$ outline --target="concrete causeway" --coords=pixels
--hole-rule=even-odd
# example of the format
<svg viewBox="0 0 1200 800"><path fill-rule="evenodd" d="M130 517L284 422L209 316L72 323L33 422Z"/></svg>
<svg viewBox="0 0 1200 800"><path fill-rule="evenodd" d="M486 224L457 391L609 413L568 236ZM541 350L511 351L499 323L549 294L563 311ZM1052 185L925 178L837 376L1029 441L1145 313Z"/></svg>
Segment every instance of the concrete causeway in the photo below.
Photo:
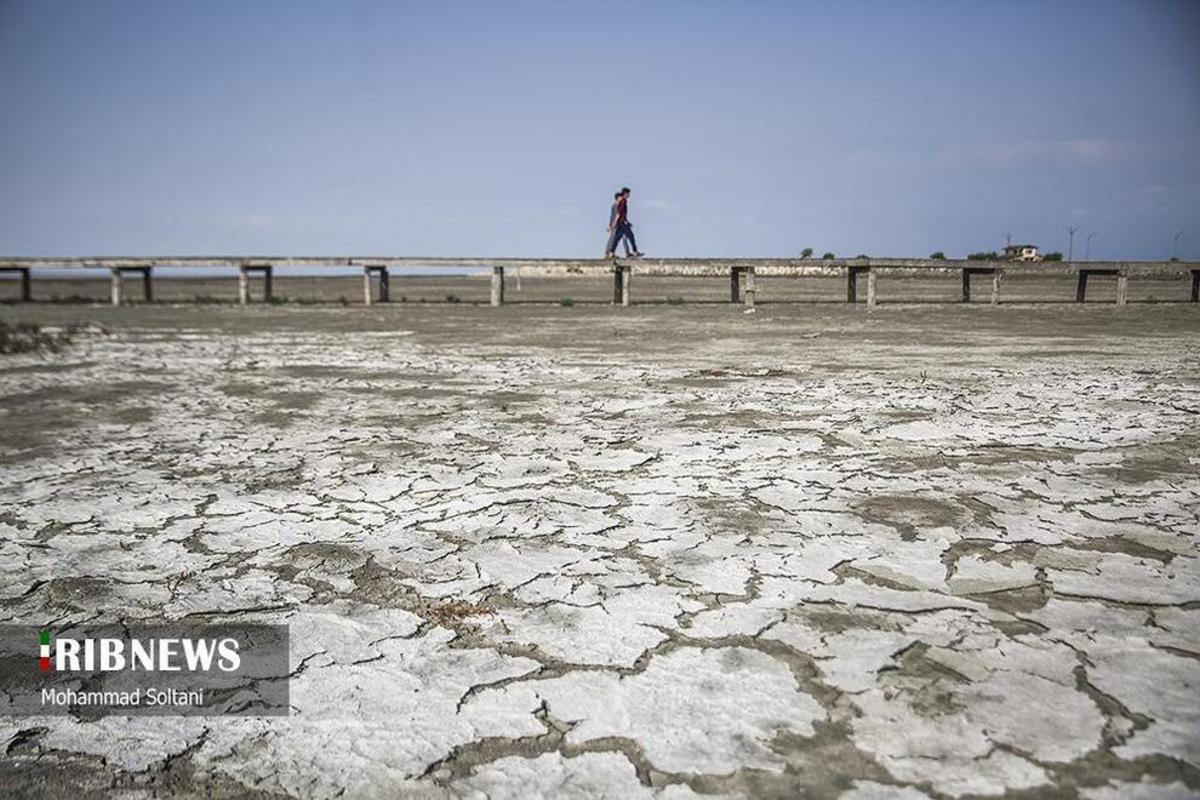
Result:
<svg viewBox="0 0 1200 800"><path fill-rule="evenodd" d="M262 299L270 302L275 267L361 267L365 305L388 301L390 272L408 268L436 266L489 268L491 273L490 305L504 304L507 270L528 269L543 274L566 273L613 273L613 304L631 305L634 272L662 276L729 277L731 302L755 307L757 275L845 275L847 301L857 303L860 276L866 280L865 302L871 307L879 302L878 275L960 275L963 302L971 302L971 276L990 277L990 301L999 304L1004 275L1070 276L1076 279L1075 302L1086 302L1088 279L1111 276L1116 282L1116 305L1126 305L1130 278L1168 275L1191 276L1190 301L1200 301L1200 262L1036 262L869 258L857 259L700 258L574 259L486 257L298 256L101 256L93 257L0 257L0 271L20 274L22 300L31 301L33 270L40 268L79 269L98 268L110 271L110 302L117 306L126 301L125 276L135 273L141 280L143 301L153 302L153 270L204 266L237 268L239 302L251 303L251 278L262 278Z"/></svg>

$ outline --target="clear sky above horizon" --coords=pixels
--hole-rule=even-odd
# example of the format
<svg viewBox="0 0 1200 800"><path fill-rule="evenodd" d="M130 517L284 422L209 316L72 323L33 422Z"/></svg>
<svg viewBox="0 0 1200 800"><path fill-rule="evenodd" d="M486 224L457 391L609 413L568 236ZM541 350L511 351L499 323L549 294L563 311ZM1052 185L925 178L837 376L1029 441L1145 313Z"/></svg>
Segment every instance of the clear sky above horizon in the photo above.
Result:
<svg viewBox="0 0 1200 800"><path fill-rule="evenodd" d="M642 248L654 256L789 256L806 246L843 255L952 255L1002 248L1005 235L1066 253L1068 225L1079 226L1074 252L1104 259L1169 257L1178 230L1180 258L1200 257L1200 4L1190 0L1019 2L445 2L0 2L0 253L14 255L155 254L324 254L600 256L612 193L624 183L634 188L630 211Z"/></svg>

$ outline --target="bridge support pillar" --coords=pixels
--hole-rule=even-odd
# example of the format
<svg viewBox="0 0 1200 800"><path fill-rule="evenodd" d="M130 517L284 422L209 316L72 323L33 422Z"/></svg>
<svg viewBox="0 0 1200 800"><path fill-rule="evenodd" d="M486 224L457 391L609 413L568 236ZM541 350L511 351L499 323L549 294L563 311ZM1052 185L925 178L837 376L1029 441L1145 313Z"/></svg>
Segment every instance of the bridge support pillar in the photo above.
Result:
<svg viewBox="0 0 1200 800"><path fill-rule="evenodd" d="M251 274L255 272L262 274L264 290L263 296L264 302L270 303L273 298L273 265L242 263L239 268L239 303L245 305L250 303L250 282Z"/></svg>
<svg viewBox="0 0 1200 800"><path fill-rule="evenodd" d="M628 265L615 264L613 273L614 277L614 286L613 305L629 306L631 303L631 285L632 267Z"/></svg>
<svg viewBox="0 0 1200 800"><path fill-rule="evenodd" d="M961 301L968 304L971 300L971 278L976 275L990 275L992 279L991 304L996 305L999 301L999 289L1003 271L999 268L979 268L963 267L961 271Z"/></svg>
<svg viewBox="0 0 1200 800"><path fill-rule="evenodd" d="M1093 275L1116 276L1116 305L1126 305L1128 298L1128 272L1124 269L1097 268L1093 269L1079 269L1076 296L1076 302L1085 302L1088 279Z"/></svg>
<svg viewBox="0 0 1200 800"><path fill-rule="evenodd" d="M377 275L379 284L378 302L385 303L390 302L389 291L389 273L387 267L381 266L363 266L364 303L369 306L374 303L373 295L372 278Z"/></svg>
<svg viewBox="0 0 1200 800"><path fill-rule="evenodd" d="M847 303L857 303L857 294L858 278L860 273L866 273L868 276L868 284L870 285L871 275L873 274L869 266L847 266Z"/></svg>
<svg viewBox="0 0 1200 800"><path fill-rule="evenodd" d="M110 267L110 301L112 305L119 306L125 302L125 290L124 277L126 272L136 272L141 274L143 295L143 300L148 303L153 301L152 267Z"/></svg>
<svg viewBox="0 0 1200 800"><path fill-rule="evenodd" d="M14 272L19 275L20 283L20 299L23 303L32 301L31 281L31 270L27 267L5 266L0 266L0 272Z"/></svg>
<svg viewBox="0 0 1200 800"><path fill-rule="evenodd" d="M496 307L502 305L504 301L505 279L505 268L502 266L494 266L491 278L491 286L490 305Z"/></svg>
<svg viewBox="0 0 1200 800"><path fill-rule="evenodd" d="M112 306L120 306L124 300L124 278L123 271L118 268L110 268L110 301Z"/></svg>
<svg viewBox="0 0 1200 800"><path fill-rule="evenodd" d="M873 308L877 303L876 281L877 276L875 271L867 267L867 305Z"/></svg>

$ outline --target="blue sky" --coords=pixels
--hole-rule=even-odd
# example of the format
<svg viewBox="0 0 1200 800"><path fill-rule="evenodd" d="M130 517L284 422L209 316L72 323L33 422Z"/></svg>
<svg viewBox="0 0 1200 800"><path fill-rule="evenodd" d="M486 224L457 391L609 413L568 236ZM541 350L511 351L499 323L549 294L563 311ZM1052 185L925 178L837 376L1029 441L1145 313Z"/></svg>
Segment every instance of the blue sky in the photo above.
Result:
<svg viewBox="0 0 1200 800"><path fill-rule="evenodd" d="M1077 256L1089 231L1093 258L1163 258L1181 229L1180 257L1200 254L1200 2L1116 2L534 2L0 2L0 253L30 255L203 253L599 256L612 192L624 183L634 188L631 213L643 250L658 256L789 256L807 246L844 255L955 255L1003 246L1005 235L1066 251L1068 225L1078 225Z"/></svg>

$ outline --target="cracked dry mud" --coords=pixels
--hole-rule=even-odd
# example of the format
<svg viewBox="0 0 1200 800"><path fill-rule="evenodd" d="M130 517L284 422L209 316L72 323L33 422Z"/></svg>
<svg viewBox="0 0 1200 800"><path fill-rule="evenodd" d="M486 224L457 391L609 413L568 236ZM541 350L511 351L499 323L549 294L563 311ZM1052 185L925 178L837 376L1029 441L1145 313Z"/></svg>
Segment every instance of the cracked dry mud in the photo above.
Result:
<svg viewBox="0 0 1200 800"><path fill-rule="evenodd" d="M284 718L1 718L3 793L31 795L389 797L735 797L952 798L1001 795L1103 798L1200 796L1200 316L1187 306L1138 309L764 309L751 317L729 308L36 309L5 313L99 319L110 332L84 335L58 354L8 356L0 364L3 439L0 608L5 622L207 617L291 624L293 714Z"/></svg>

